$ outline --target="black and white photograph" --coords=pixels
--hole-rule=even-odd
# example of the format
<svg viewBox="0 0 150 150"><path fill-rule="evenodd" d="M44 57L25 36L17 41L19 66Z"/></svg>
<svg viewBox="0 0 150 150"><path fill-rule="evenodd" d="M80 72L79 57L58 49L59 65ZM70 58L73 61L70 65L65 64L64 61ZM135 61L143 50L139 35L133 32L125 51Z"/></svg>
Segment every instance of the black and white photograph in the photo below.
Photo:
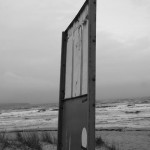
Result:
<svg viewBox="0 0 150 150"><path fill-rule="evenodd" d="M0 150L150 150L150 0L54 0L0 0Z"/></svg>

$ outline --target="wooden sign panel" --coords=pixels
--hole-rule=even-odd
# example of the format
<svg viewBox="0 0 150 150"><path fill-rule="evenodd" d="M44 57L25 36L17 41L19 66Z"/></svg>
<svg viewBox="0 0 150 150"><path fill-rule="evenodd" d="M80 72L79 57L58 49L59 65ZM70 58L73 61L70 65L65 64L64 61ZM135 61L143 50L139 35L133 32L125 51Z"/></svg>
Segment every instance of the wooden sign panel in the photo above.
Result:
<svg viewBox="0 0 150 150"><path fill-rule="evenodd" d="M96 47L96 0L87 0L84 4L80 10L77 15L62 35L62 49L61 64L60 87L59 115L58 130L58 150L91 150L95 149L95 92L95 77Z"/></svg>

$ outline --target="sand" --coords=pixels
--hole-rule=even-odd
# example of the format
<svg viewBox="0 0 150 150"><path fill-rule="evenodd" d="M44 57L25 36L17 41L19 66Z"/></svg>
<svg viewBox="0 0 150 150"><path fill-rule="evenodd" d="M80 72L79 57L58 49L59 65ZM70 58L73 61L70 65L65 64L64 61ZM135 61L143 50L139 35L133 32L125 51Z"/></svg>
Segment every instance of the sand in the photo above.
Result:
<svg viewBox="0 0 150 150"><path fill-rule="evenodd" d="M104 129L102 130L97 130L96 133L96 137L101 137L105 144L105 145L97 147L96 146L96 150L110 150L109 148L113 145L115 146L116 150L149 150L150 148L150 130L148 129L144 130L130 129L126 130L114 129ZM43 148L43 150L56 150L57 148L57 146L56 145L52 145L47 143L41 143ZM15 138L15 135L16 131L14 132L7 132L8 137L11 139ZM57 138L57 131L49 131L53 136ZM42 131L39 131L38 134L40 135ZM8 150L12 150L10 147L9 149L5 149Z"/></svg>
<svg viewBox="0 0 150 150"><path fill-rule="evenodd" d="M108 145L112 145L112 144L116 146L119 150L149 150L150 148L150 130L138 130L140 131L133 130L125 131L127 130L123 131L98 131L96 132L96 136L101 136L102 140L106 142Z"/></svg>

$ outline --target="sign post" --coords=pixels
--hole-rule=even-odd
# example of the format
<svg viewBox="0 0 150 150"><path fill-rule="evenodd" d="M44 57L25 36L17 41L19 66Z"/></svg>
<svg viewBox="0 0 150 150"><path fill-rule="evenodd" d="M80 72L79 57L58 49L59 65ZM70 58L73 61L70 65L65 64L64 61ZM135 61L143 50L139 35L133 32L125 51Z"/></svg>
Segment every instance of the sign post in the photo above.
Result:
<svg viewBox="0 0 150 150"><path fill-rule="evenodd" d="M59 105L58 133L58 143L57 150L95 150L95 93L96 71L96 11L96 0L86 0L86 1L76 16L66 30L62 34L62 44L61 65L60 82Z"/></svg>

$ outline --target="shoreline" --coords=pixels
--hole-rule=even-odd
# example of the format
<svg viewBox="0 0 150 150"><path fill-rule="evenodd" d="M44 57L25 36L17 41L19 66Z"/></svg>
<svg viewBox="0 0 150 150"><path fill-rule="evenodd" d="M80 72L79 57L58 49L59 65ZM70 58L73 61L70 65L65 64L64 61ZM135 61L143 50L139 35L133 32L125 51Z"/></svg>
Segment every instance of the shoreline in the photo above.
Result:
<svg viewBox="0 0 150 150"><path fill-rule="evenodd" d="M44 131L42 132L47 131L53 131L57 132L59 130L56 128L48 128L50 129L46 128L33 128L31 129L23 129L9 130L0 130L0 133L7 133L22 132L33 132L38 131L36 132L41 132ZM118 131L119 132L132 131L130 132L135 131L150 131L150 128L129 128L123 127L125 128L121 127L123 128L119 127L118 128L116 127L114 128L97 128L96 127L95 132L100 131Z"/></svg>

